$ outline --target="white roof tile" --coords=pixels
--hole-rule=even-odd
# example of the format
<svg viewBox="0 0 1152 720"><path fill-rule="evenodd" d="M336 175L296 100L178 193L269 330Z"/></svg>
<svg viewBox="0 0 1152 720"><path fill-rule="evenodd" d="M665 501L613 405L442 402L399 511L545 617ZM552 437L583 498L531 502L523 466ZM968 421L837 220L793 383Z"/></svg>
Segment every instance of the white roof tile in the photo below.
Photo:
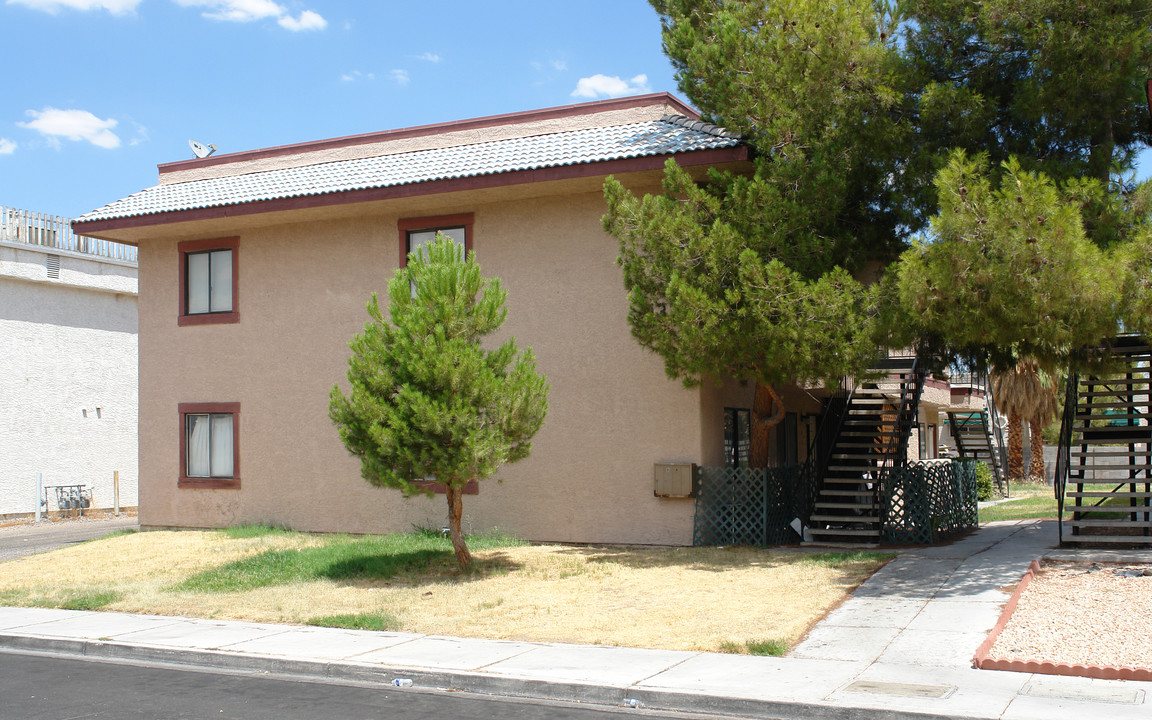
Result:
<svg viewBox="0 0 1152 720"><path fill-rule="evenodd" d="M738 146L740 138L719 128L684 116L666 116L658 120L576 130L365 158L335 161L154 186L79 217L78 222L106 220L264 201L397 186L447 179L478 176Z"/></svg>

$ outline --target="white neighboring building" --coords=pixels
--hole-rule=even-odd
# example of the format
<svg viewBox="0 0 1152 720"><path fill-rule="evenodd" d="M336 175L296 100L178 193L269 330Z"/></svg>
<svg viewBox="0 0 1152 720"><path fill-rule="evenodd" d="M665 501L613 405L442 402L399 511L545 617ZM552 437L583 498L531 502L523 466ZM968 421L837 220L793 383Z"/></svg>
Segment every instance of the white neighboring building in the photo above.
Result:
<svg viewBox="0 0 1152 720"><path fill-rule="evenodd" d="M72 235L69 220L0 207L0 519L35 515L39 482L49 487L47 511L58 511L54 486L83 484L90 493L92 509L114 507L114 473L118 472L120 509L137 507L138 447L138 328L137 311L138 273L135 248Z"/></svg>

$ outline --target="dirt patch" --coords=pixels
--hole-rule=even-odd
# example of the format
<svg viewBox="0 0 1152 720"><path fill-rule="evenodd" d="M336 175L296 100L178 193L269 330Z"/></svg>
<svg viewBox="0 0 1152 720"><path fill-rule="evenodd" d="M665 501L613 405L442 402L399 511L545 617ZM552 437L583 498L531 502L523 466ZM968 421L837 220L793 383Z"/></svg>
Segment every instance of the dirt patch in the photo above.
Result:
<svg viewBox="0 0 1152 720"><path fill-rule="evenodd" d="M1070 665L1152 668L1152 564L1045 562L1022 593L1015 610L988 653L989 658Z"/></svg>
<svg viewBox="0 0 1152 720"><path fill-rule="evenodd" d="M324 536L276 535L232 539L219 532L159 531L119 536L0 565L0 604L45 604L97 593L117 593L105 610L269 622L303 623L317 616L383 612L397 618L404 631L470 637L596 644L687 650L722 650L765 639L794 643L807 629L884 563L874 557L833 564L804 553L743 548L627 548L544 546L505 547L474 552L480 571L467 575L399 576L387 581L314 580L236 592L180 592L173 587L197 572L267 550L282 550L326 541Z"/></svg>

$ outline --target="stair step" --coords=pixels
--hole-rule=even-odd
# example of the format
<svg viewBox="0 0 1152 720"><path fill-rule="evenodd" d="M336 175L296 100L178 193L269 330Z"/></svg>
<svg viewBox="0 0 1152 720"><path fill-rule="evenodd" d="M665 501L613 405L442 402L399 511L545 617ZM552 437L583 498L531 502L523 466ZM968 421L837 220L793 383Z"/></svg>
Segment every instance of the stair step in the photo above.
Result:
<svg viewBox="0 0 1152 720"><path fill-rule="evenodd" d="M827 489L821 489L820 493L821 497L826 496L853 497L859 497L863 495L868 495L870 491L857 491L849 490Z"/></svg>
<svg viewBox="0 0 1152 720"><path fill-rule="evenodd" d="M1152 545L1152 536L1118 536L1084 535L1074 536L1066 533L1063 537L1063 543L1093 544L1114 543Z"/></svg>
<svg viewBox="0 0 1152 720"><path fill-rule="evenodd" d="M848 515L826 514L813 514L810 519L815 523L837 523L860 524L874 524L879 522L879 518L874 516L860 516Z"/></svg>
<svg viewBox="0 0 1152 720"><path fill-rule="evenodd" d="M1118 518L1108 518L1102 519L1095 516L1107 514L1117 514L1126 517L1133 515L1152 515L1152 506L1110 506L1065 504L1065 514L1078 515L1089 520L1113 520L1118 523L1129 524L1134 521Z"/></svg>
<svg viewBox="0 0 1152 720"><path fill-rule="evenodd" d="M1078 411L1074 418L1077 420L1105 420L1112 421L1121 420L1144 419L1148 419L1148 413L1141 412L1121 413L1110 413L1106 412L1102 413L1092 413L1088 412L1082 413Z"/></svg>
<svg viewBox="0 0 1152 720"><path fill-rule="evenodd" d="M849 529L845 528L825 529L809 528L809 534L813 536L821 535L836 536L870 537L879 538L879 531L872 529Z"/></svg>
<svg viewBox="0 0 1152 720"><path fill-rule="evenodd" d="M1084 498L1100 498L1145 499L1152 498L1152 491L1138 491L1134 492L1128 491L1119 492L1099 491L1065 491L1065 497Z"/></svg>
<svg viewBox="0 0 1152 720"><path fill-rule="evenodd" d="M875 502L861 503L821 502L815 502L815 508L827 510L877 510L878 506Z"/></svg>
<svg viewBox="0 0 1152 720"><path fill-rule="evenodd" d="M1112 402L1098 402L1078 403L1076 410L1078 412L1092 410L1090 409L1127 408L1136 405L1147 405L1147 401L1142 403L1138 402L1114 401Z"/></svg>
<svg viewBox="0 0 1152 720"><path fill-rule="evenodd" d="M1151 449L1138 451L1118 451L1110 450L1098 451L1072 450L1070 454L1073 458L1084 457L1136 457L1152 455L1152 447Z"/></svg>
<svg viewBox="0 0 1152 720"><path fill-rule="evenodd" d="M1139 383L1145 383L1149 381L1149 368L1133 368L1129 371L1124 373L1125 377L1115 376L1080 378L1079 383L1084 386L1104 386ZM1126 377L1129 373L1134 377Z"/></svg>
<svg viewBox="0 0 1152 720"><path fill-rule="evenodd" d="M1084 457L1076 458L1074 463L1069 466L1071 470L1087 469L1137 470L1145 470L1152 468L1152 464L1146 456L1142 455L1128 457L1129 462L1121 462L1105 461L1107 458L1099 458L1102 462L1093 462L1093 458L1089 457ZM1121 458L1114 458L1118 460Z"/></svg>
<svg viewBox="0 0 1152 720"><path fill-rule="evenodd" d="M1073 527L1093 527L1116 528L1124 527L1135 528L1152 528L1152 520L1148 521L1117 520L1103 520L1081 519L1079 520L1065 520L1064 523Z"/></svg>
<svg viewBox="0 0 1152 720"><path fill-rule="evenodd" d="M1137 388L1127 387L1122 390L1089 390L1079 389L1078 394L1080 398L1108 397L1114 397L1117 395L1132 394L1138 396L1146 396L1150 391L1146 388ZM1149 380L1144 380L1143 383L1149 383Z"/></svg>

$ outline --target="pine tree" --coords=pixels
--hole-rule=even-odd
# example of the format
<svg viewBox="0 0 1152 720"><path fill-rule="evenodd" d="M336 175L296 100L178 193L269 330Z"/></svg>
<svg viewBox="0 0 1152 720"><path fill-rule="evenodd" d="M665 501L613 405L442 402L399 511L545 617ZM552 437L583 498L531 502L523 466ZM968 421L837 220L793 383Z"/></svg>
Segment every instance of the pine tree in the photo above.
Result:
<svg viewBox="0 0 1152 720"><path fill-rule="evenodd" d="M484 279L473 255L465 258L463 248L440 233L434 242L409 256L407 266L397 271L389 283L389 319L385 321L374 293L367 306L370 319L363 332L353 338L347 376L352 390L347 396L335 385L330 394L330 415L347 449L361 460L362 477L373 485L399 489L407 496L430 490L416 482L430 478L446 487L450 535L460 568L466 569L472 561L461 531L463 490L470 481L490 478L502 464L526 458L547 411L547 382L536 370L535 358L529 349L520 351L512 338L493 350L485 350L481 341L500 327L506 318L505 293L497 279Z"/></svg>

